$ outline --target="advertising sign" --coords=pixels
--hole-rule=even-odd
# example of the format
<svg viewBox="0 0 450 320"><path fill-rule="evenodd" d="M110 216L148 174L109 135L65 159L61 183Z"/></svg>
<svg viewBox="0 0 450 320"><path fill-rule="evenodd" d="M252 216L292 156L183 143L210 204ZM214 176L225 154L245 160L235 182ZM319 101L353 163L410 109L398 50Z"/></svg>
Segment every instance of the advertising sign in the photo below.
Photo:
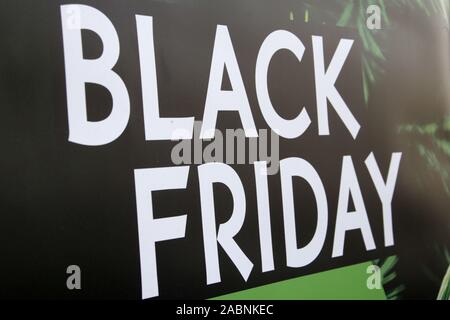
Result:
<svg viewBox="0 0 450 320"><path fill-rule="evenodd" d="M0 55L0 88L2 152L0 163L1 297L22 298L233 299L448 299L449 234L450 106L448 3L433 4L374 1L111 1L4 1L0 4L2 49Z"/></svg>

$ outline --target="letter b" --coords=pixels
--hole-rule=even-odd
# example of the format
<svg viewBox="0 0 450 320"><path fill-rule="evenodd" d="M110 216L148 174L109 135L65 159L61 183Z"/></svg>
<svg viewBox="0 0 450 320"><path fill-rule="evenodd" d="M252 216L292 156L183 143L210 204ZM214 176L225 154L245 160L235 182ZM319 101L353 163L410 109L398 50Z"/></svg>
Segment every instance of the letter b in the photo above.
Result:
<svg viewBox="0 0 450 320"><path fill-rule="evenodd" d="M92 7L84 5L62 5L61 10L61 16L65 64L69 129L69 141L80 144L94 146L107 144L118 138L126 128L130 113L130 103L128 93L125 85L121 78L112 70L118 59L120 51L120 45L117 33L111 22L103 13ZM112 111L108 117L100 121L88 121L87 115L85 83L94 83L103 86L112 94ZM103 53L98 59L83 59L83 53L81 31L83 29L93 31L99 36L103 44ZM77 12L78 24L73 23L73 12Z"/></svg>

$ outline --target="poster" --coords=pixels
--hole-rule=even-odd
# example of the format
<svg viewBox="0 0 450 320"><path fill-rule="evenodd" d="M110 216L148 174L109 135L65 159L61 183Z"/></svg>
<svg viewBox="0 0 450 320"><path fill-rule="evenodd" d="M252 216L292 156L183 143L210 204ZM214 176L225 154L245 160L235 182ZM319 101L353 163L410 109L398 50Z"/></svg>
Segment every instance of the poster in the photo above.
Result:
<svg viewBox="0 0 450 320"><path fill-rule="evenodd" d="M2 154L0 158L0 243L2 255L0 296L4 298L108 299L448 299L450 163L449 1L341 1L115 1L1 1L0 87Z"/></svg>

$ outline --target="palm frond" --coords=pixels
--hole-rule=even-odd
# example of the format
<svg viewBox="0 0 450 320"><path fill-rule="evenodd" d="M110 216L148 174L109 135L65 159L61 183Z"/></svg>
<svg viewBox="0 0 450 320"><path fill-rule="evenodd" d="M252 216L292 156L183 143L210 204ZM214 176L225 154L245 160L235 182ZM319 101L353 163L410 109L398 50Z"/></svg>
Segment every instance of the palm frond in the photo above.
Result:
<svg viewBox="0 0 450 320"><path fill-rule="evenodd" d="M450 131L450 116L449 116L439 123L438 122L423 124L407 124L399 127L399 133L408 135L412 141L412 145L418 153L425 161L427 168L432 170L439 175L444 189L447 194L450 195L450 142L446 137Z"/></svg>
<svg viewBox="0 0 450 320"><path fill-rule="evenodd" d="M450 300L450 265L442 282L438 295L437 300Z"/></svg>
<svg viewBox="0 0 450 320"><path fill-rule="evenodd" d="M392 300L396 300L400 298L401 293L405 290L405 286L403 284L392 286L393 282L397 278L397 274L394 269L398 262L398 257L394 255L389 257L385 259L378 259L372 262L380 267L382 279L382 283L385 290L387 299Z"/></svg>
<svg viewBox="0 0 450 320"><path fill-rule="evenodd" d="M366 105L368 105L371 89L380 76L384 73L383 64L385 57L381 44L386 37L385 33L369 29L366 23L367 19L367 15L366 11L369 6L376 5L380 8L382 23L385 26L391 26L391 20L388 14L394 9L401 10L408 9L422 11L426 16L436 15L442 17L448 28L449 24L450 0L339 0L325 3L312 0L304 2L305 10L308 14L308 21L317 18L317 22L344 27L356 28L363 44L362 61L362 81L364 98Z"/></svg>

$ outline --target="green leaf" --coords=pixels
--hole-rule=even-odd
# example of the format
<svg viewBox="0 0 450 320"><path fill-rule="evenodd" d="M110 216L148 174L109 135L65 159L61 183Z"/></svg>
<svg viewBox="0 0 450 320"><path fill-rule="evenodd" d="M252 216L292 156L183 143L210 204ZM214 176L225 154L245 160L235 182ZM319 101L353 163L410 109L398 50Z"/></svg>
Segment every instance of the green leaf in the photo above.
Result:
<svg viewBox="0 0 450 320"><path fill-rule="evenodd" d="M350 20L352 16L354 4L353 1L351 1L347 3L347 4L344 8L344 10L341 15L336 25L340 27L343 27L348 25Z"/></svg>
<svg viewBox="0 0 450 320"><path fill-rule="evenodd" d="M437 300L450 300L450 266L449 266L442 282L438 295Z"/></svg>

